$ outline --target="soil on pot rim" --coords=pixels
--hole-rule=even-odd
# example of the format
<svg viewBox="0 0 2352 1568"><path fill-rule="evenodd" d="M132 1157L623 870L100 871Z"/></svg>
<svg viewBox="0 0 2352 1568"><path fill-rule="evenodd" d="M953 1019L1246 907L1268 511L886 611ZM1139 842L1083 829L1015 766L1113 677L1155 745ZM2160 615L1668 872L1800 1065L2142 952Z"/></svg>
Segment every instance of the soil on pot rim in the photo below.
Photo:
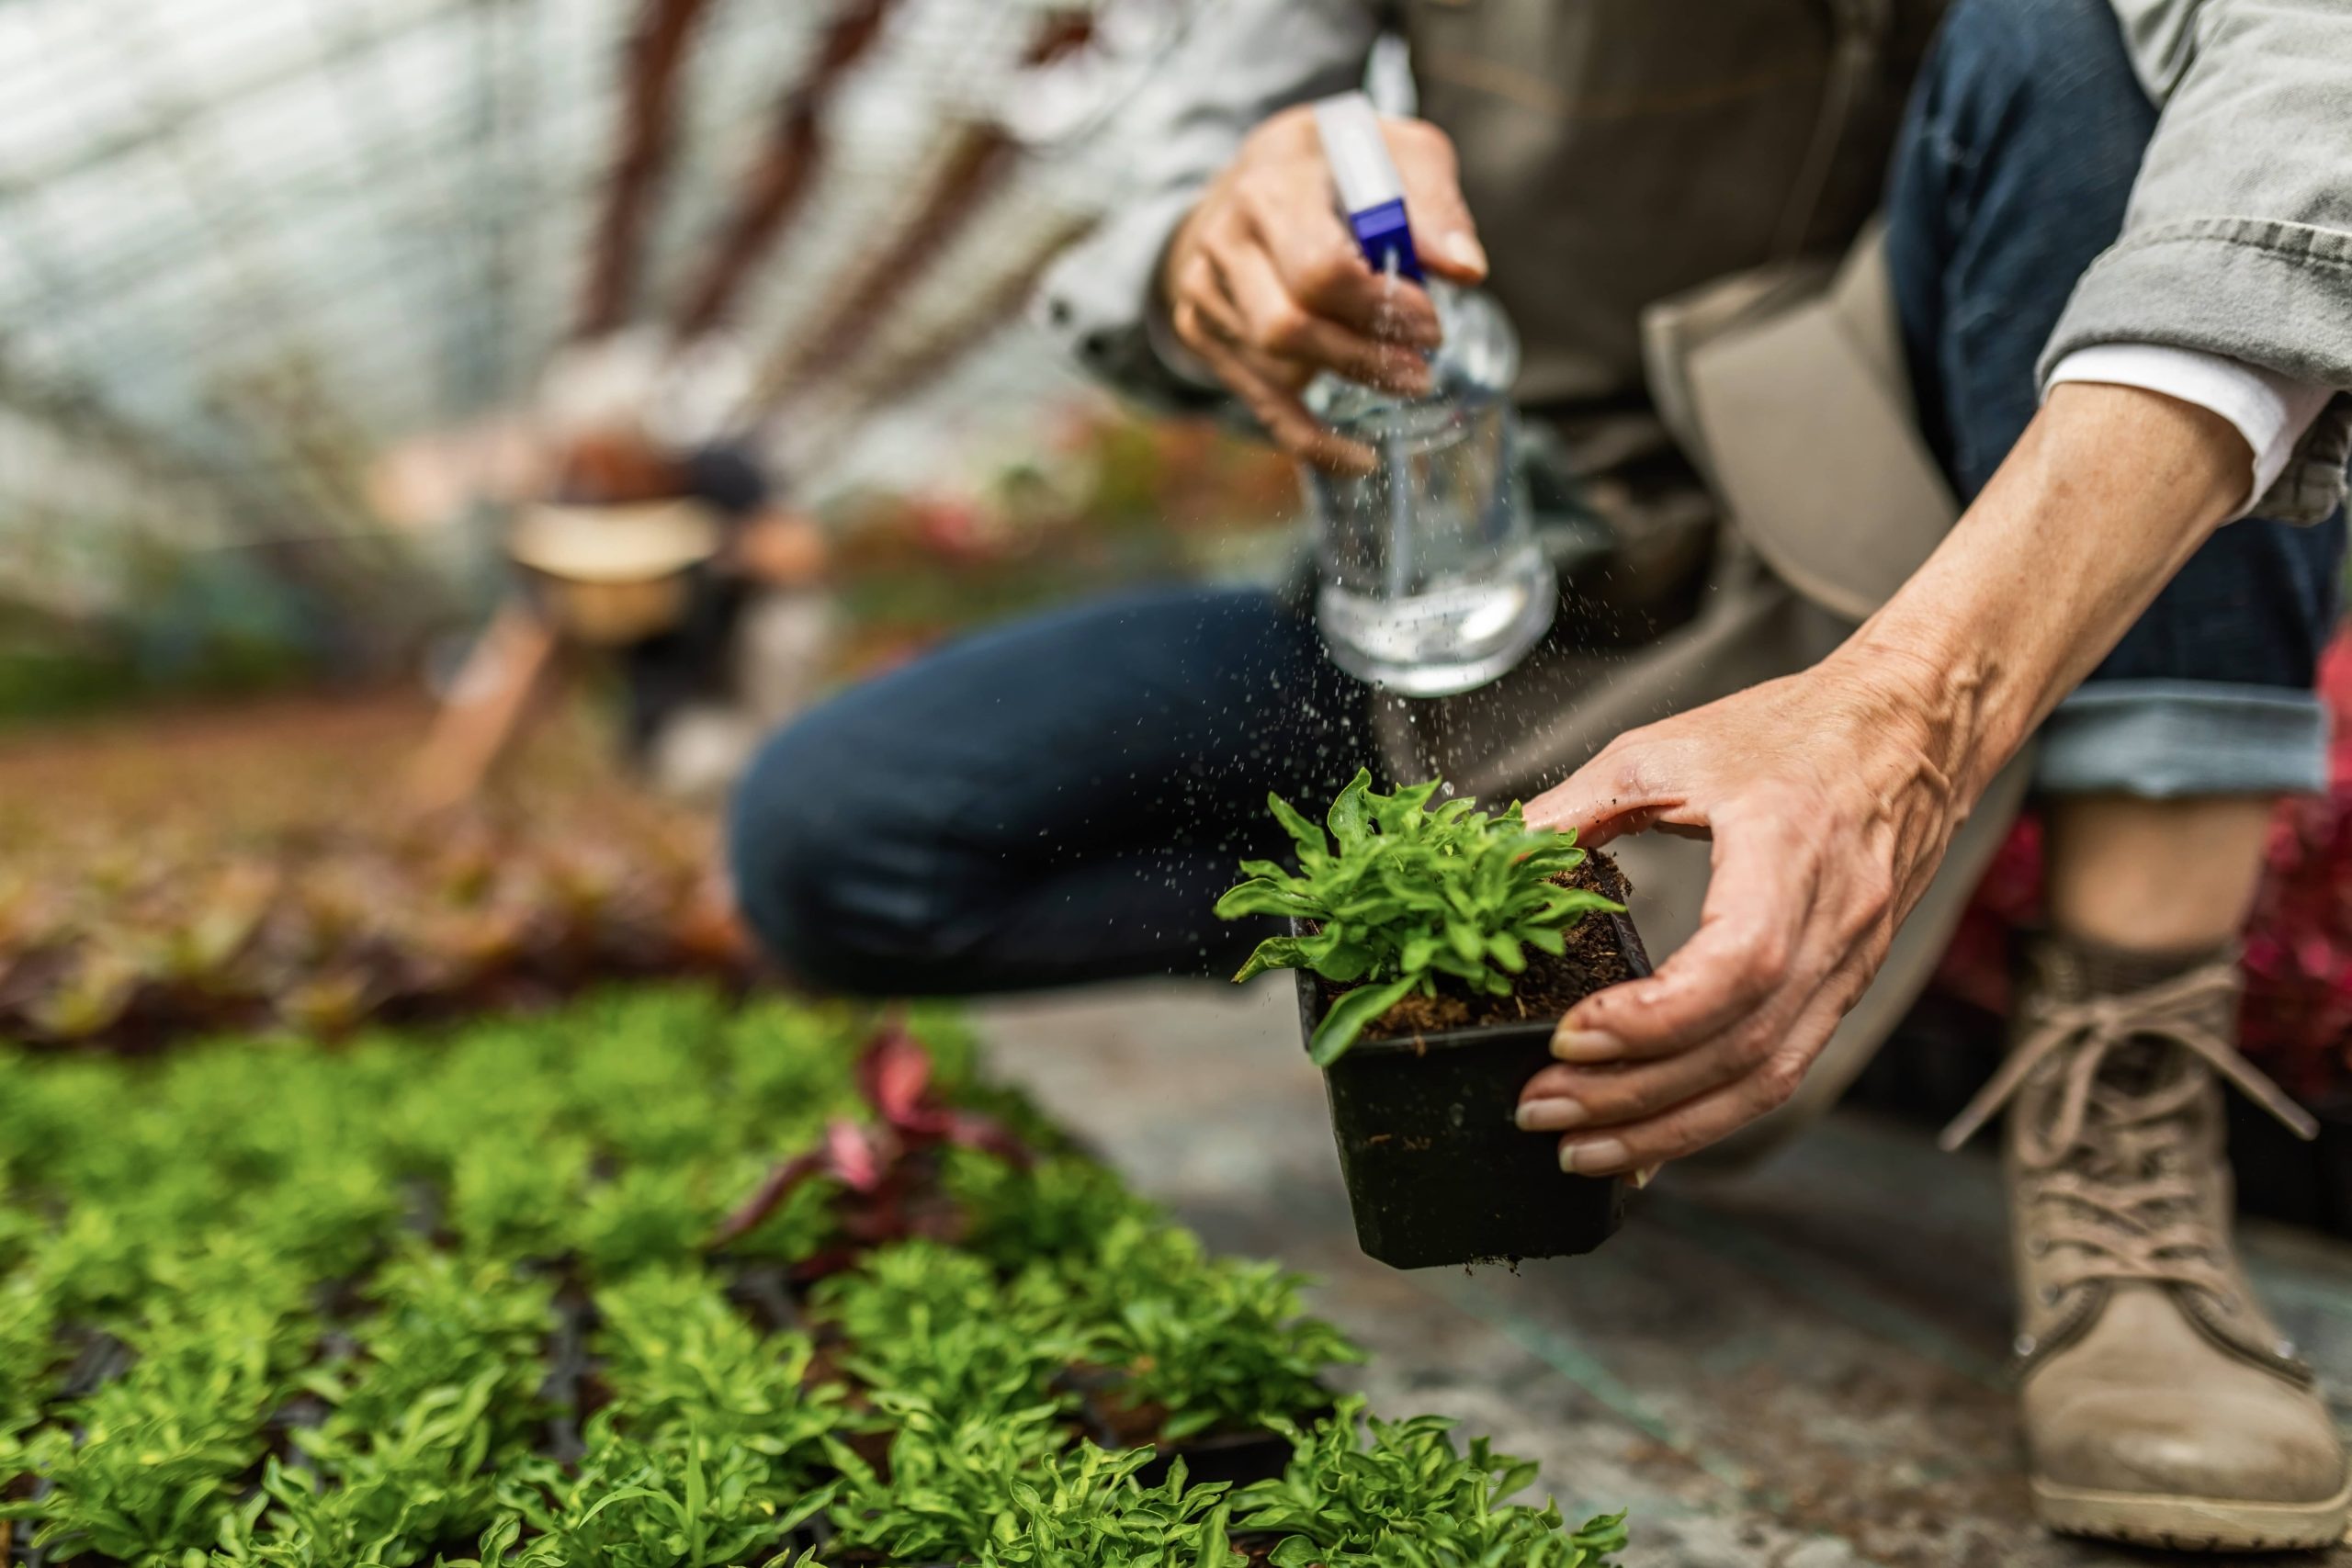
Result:
<svg viewBox="0 0 2352 1568"><path fill-rule="evenodd" d="M1404 1038L1483 1025L1558 1018L1589 993L1632 976L1611 921L1589 913L1565 931L1566 952L1557 957L1530 950L1526 969L1513 979L1512 992L1499 996L1473 991L1453 976L1441 976L1437 996L1409 995L1365 1030L1364 1040ZM1554 879L1565 886L1596 891L1620 904L1626 904L1632 887L1620 868L1605 854L1595 850L1582 863ZM1317 978L1324 1009L1356 987L1337 985Z"/></svg>

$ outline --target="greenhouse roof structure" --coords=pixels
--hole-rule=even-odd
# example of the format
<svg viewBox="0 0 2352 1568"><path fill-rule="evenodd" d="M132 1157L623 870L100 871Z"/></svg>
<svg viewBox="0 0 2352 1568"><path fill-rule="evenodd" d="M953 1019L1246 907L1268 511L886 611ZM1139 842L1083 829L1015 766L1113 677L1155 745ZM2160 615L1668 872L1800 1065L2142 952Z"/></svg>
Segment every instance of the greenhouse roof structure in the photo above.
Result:
<svg viewBox="0 0 2352 1568"><path fill-rule="evenodd" d="M1140 59L1182 28L1181 0L1110 6L1064 0L0 0L0 585L33 583L62 606L98 586L128 539L185 546L385 533L370 474L399 446L533 410L548 364L569 344L617 333L719 344L742 420L805 397L829 453L870 413L923 395L959 353L1007 321L1047 253L1082 227L1104 176L1099 137L1045 151L1018 143L995 118L1010 86L1081 51ZM1070 386L1033 343L972 363L992 408Z"/></svg>

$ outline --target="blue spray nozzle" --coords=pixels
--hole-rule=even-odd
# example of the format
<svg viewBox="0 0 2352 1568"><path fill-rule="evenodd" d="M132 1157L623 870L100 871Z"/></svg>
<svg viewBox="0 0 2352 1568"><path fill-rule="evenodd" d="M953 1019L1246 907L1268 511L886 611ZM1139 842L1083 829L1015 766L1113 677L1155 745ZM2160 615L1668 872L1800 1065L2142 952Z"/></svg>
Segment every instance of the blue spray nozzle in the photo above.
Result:
<svg viewBox="0 0 2352 1568"><path fill-rule="evenodd" d="M1421 282L1424 276L1412 243L1401 180L1380 130L1377 112L1364 93L1350 92L1321 100L1314 107L1317 125L1340 201L1361 252L1373 269Z"/></svg>

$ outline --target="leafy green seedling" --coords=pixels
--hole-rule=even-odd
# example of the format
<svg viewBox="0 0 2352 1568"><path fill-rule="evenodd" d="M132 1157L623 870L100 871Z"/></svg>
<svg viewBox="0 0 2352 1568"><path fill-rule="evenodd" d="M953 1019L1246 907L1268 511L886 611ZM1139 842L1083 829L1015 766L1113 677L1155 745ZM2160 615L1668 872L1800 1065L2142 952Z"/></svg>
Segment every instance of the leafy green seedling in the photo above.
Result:
<svg viewBox="0 0 2352 1568"><path fill-rule="evenodd" d="M493 1369L467 1387L441 1386L422 1393L384 1430L356 1431L335 1424L300 1433L301 1447L316 1469L286 1466L273 1456L266 1462L260 1491L233 1516L212 1562L269 1568L406 1568L424 1560L440 1541L479 1532L497 1517L495 1476L487 1469L495 1427L492 1407L502 1376Z"/></svg>
<svg viewBox="0 0 2352 1568"><path fill-rule="evenodd" d="M1436 996L1440 981L1451 979L1476 992L1508 996L1531 948L1557 957L1565 952L1564 931L1589 912L1623 908L1597 893L1563 886L1554 879L1584 862L1573 832L1527 828L1517 802L1501 813L1480 812L1465 798L1430 808L1439 780L1377 795L1366 769L1343 789L1327 813L1328 834L1274 795L1268 807L1295 841L1300 869L1295 874L1267 860L1241 863L1245 881L1224 894L1215 908L1220 919L1272 915L1308 923L1306 935L1268 937L1234 977L1240 982L1274 968L1306 968L1351 989L1336 1000L1310 1039L1310 1054L1319 1066L1333 1063L1383 1014L1411 993Z"/></svg>
<svg viewBox="0 0 2352 1568"><path fill-rule="evenodd" d="M44 1427L24 1447L23 1461L51 1483L46 1497L0 1504L0 1517L40 1519L36 1543L61 1557L89 1551L143 1568L162 1568L216 1542L236 1495L235 1478L260 1461L267 1448L264 1424L284 1392L276 1365L288 1336L286 1323L271 1303L173 1299L173 1312L139 1330L134 1345L141 1357L127 1372L71 1407L72 1425Z"/></svg>
<svg viewBox="0 0 2352 1568"><path fill-rule="evenodd" d="M885 1472L843 1448L838 1452L846 1483L831 1516L837 1532L830 1550L842 1558L876 1556L905 1563L971 1562L1035 1568L1224 1568L1234 1561L1226 1533L1223 1483L1188 1485L1180 1461L1159 1487L1144 1488L1135 1474L1152 1456L1144 1448L1114 1453L1085 1442L1067 1447L1051 1411L1041 1407L951 1423L920 1399L890 1399L885 1405L900 1423Z"/></svg>
<svg viewBox="0 0 2352 1568"><path fill-rule="evenodd" d="M544 1349L554 1324L550 1285L518 1274L504 1262L479 1262L418 1250L398 1258L374 1283L379 1311L356 1326L362 1353L356 1359L315 1371L306 1380L307 1388L334 1406L327 1427L345 1450L356 1435L395 1429L410 1411L437 1393L464 1390L488 1382L487 1416L497 1450L521 1439L546 1412L538 1398Z"/></svg>
<svg viewBox="0 0 2352 1568"><path fill-rule="evenodd" d="M826 1280L816 1293L817 1307L850 1345L843 1367L878 1393L918 1400L949 1422L1066 1404L1068 1397L1051 1392L1057 1376L1097 1353L1098 1333L1091 1333L1084 1310L1046 1269L1026 1270L1007 1283L984 1259L927 1242L908 1242L875 1250L856 1272Z"/></svg>
<svg viewBox="0 0 2352 1568"><path fill-rule="evenodd" d="M644 1440L619 1433L608 1410L591 1419L586 1454L573 1471L541 1458L518 1466L500 1486L501 1502L539 1534L508 1562L515 1568L571 1568L595 1563L605 1568L714 1568L762 1561L781 1546L789 1530L824 1509L833 1497L831 1486L803 1495L778 1485L773 1462L749 1448L678 1427Z"/></svg>
<svg viewBox="0 0 2352 1568"><path fill-rule="evenodd" d="M945 1150L943 1181L969 1227L961 1246L1009 1273L1034 1262L1069 1260L1076 1267L1093 1257L1112 1230L1129 1221L1166 1225L1162 1213L1100 1163L1082 1157L1057 1155L1024 1168L970 1149Z"/></svg>
<svg viewBox="0 0 2352 1568"><path fill-rule="evenodd" d="M1211 1258L1190 1231L1131 1220L1114 1228L1071 1280L1106 1321L1096 1335L1098 1358L1125 1373L1125 1398L1134 1404L1164 1409L1159 1436L1177 1440L1207 1433L1259 1430L1280 1417L1304 1416L1328 1404L1320 1376L1334 1365L1362 1360L1362 1353L1331 1324L1306 1314L1299 1292L1306 1279L1272 1262Z"/></svg>
<svg viewBox="0 0 2352 1568"><path fill-rule="evenodd" d="M838 1386L804 1386L814 1352L805 1335L761 1336L709 1278L697 1270L647 1270L598 1293L604 1378L639 1432L679 1427L754 1450L774 1461L778 1477L788 1482L813 1479L823 1460L824 1438L848 1424Z"/></svg>
<svg viewBox="0 0 2352 1568"><path fill-rule="evenodd" d="M1626 1543L1622 1516L1599 1517L1574 1532L1566 1529L1555 1505L1535 1506L1505 1501L1536 1479L1536 1464L1493 1453L1483 1437L1458 1454L1446 1436L1453 1423L1438 1416L1366 1422L1362 1396L1350 1396L1325 1420L1304 1431L1291 1428L1296 1449L1283 1477L1248 1486L1234 1495L1236 1529L1281 1534L1267 1560L1277 1568L1609 1568L1608 1556Z"/></svg>

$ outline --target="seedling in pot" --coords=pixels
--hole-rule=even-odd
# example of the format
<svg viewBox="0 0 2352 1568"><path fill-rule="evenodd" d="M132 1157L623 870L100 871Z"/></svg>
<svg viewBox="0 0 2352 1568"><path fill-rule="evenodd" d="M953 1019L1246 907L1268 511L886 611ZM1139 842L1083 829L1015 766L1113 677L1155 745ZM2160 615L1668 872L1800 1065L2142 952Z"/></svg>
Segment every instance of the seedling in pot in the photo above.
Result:
<svg viewBox="0 0 2352 1568"><path fill-rule="evenodd" d="M1222 896L1215 909L1221 919L1274 915L1308 927L1298 934L1269 937L1251 953L1236 981L1275 968L1306 969L1346 989L1310 1037L1309 1053L1318 1066L1329 1066L1388 1010L1410 995L1435 997L1443 983L1490 996L1508 996L1528 965L1528 950L1561 958L1567 948L1564 932L1590 911L1622 911L1623 906L1590 889L1565 886L1559 879L1586 861L1573 832L1527 828L1516 803L1501 813L1482 812L1466 797L1429 807L1442 786L1436 780L1384 795L1372 791L1370 772L1361 770L1329 809L1328 835L1275 795L1268 805L1297 845L1297 874L1265 860L1241 863L1247 880Z"/></svg>
<svg viewBox="0 0 2352 1568"><path fill-rule="evenodd" d="M1272 795L1269 807L1298 847L1296 874L1265 861L1243 863L1246 880L1218 901L1219 915L1283 917L1291 931L1261 942L1236 979L1283 966L1298 971L1303 1028L1312 1057L1324 1067L1336 1138L1362 1247L1400 1269L1590 1251L1617 1227L1623 1184L1563 1176L1548 1139L1519 1131L1514 1120L1519 1089L1547 1063L1555 1020L1592 989L1647 973L1647 958L1623 908L1624 880L1612 864L1578 848L1572 833L1527 828L1517 806L1491 814L1463 799L1430 805L1443 786L1433 782L1379 795L1363 771L1336 798L1321 829Z"/></svg>

